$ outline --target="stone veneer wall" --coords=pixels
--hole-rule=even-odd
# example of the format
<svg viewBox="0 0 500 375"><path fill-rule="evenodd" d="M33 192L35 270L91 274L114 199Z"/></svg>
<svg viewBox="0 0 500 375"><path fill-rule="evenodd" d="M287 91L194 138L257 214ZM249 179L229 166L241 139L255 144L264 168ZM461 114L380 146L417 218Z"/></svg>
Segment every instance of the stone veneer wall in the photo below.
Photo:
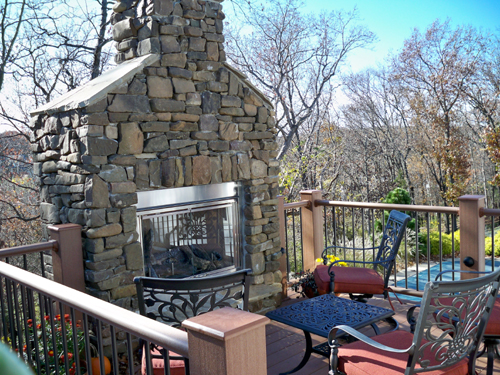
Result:
<svg viewBox="0 0 500 375"><path fill-rule="evenodd" d="M88 293L128 309L136 309L134 277L143 274L142 253L136 230L136 215L137 191L237 181L241 181L245 189L243 230L245 267L252 268L251 311L264 313L280 304L282 275L279 269L280 248L277 203L279 166L276 160L277 150L274 112L269 101L252 86L241 73L225 64L222 29L223 13L219 2L199 0L155 0L129 1L121 0L114 5L113 34L119 52L115 58L118 63L130 64L140 56L146 56L149 65L142 66L124 83L109 82L109 88L96 97L79 99L79 104L62 106L55 102L32 114L34 173L39 176L41 188L41 217L44 225L70 222L83 225L85 272ZM85 86L75 96L85 94Z"/></svg>

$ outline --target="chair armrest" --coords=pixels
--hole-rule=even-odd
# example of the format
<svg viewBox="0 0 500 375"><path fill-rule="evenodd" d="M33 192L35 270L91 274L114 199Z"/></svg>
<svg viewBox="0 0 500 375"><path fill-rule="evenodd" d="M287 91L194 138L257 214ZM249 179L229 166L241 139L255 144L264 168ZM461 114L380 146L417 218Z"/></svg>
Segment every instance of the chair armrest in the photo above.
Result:
<svg viewBox="0 0 500 375"><path fill-rule="evenodd" d="M414 316L414 312L416 308L420 308L420 304L416 305L415 305L409 308L407 312L407 320L410 325L410 332L414 334L416 326L417 320L418 319Z"/></svg>
<svg viewBox="0 0 500 375"><path fill-rule="evenodd" d="M479 274L488 274L492 272L488 271L478 271L460 270L446 270L439 272L437 276L436 274L435 281L440 281L438 280L443 274L448 273L460 273Z"/></svg>
<svg viewBox="0 0 500 375"><path fill-rule="evenodd" d="M409 353L413 345L406 349L398 349L387 346L379 343L349 326L345 325L340 325L335 327L330 330L328 338L328 342L331 348L337 348L341 345L337 345L335 337L338 330L341 330L346 333L371 346L378 349L394 353Z"/></svg>

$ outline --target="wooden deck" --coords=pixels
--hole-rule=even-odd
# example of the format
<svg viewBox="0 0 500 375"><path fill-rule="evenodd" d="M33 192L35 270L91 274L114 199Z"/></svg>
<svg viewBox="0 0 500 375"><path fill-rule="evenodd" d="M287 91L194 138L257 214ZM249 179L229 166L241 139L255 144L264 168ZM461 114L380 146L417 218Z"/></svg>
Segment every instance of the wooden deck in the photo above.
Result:
<svg viewBox="0 0 500 375"><path fill-rule="evenodd" d="M272 322L266 327L267 339L267 357L268 375L276 375L282 372L288 371L295 367L302 359L305 349L305 340L302 330L296 329L277 322ZM294 374L299 375L328 375L328 362L327 358L312 354L310 359L306 366ZM400 325L400 329L404 329L409 331L409 326L406 320L406 311L410 303L405 305L401 305L396 301L392 301L396 310L396 318ZM477 360L476 367L478 374L482 375L486 375L486 357L484 356ZM389 303L381 298L372 298L369 303L386 308L390 308ZM302 300L296 298L296 295L291 295L289 300L284 301L283 305L294 303ZM494 366L494 374L500 374L500 360L496 358ZM326 341L321 337L312 335L314 345ZM385 327L381 327L382 332Z"/></svg>

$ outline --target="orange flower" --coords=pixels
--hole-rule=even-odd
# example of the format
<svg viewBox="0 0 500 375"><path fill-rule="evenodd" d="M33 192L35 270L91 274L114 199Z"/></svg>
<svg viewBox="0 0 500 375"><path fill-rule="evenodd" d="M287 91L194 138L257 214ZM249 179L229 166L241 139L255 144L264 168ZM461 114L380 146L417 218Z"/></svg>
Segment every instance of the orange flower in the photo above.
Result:
<svg viewBox="0 0 500 375"><path fill-rule="evenodd" d="M68 360L71 360L73 357L73 353L69 352L67 356ZM65 355L63 354L60 355L60 360L63 361L64 361Z"/></svg>
<svg viewBox="0 0 500 375"><path fill-rule="evenodd" d="M33 323L32 324L32 319L28 319L27 322L29 326L30 327L31 327Z"/></svg>
<svg viewBox="0 0 500 375"><path fill-rule="evenodd" d="M27 345L24 345L23 347L23 351L26 351L27 349Z"/></svg>
<svg viewBox="0 0 500 375"><path fill-rule="evenodd" d="M54 354L53 350L49 350L48 353L49 356L52 357L54 356Z"/></svg>
<svg viewBox="0 0 500 375"><path fill-rule="evenodd" d="M37 324L36 328L39 329L41 329L41 324Z"/></svg>
<svg viewBox="0 0 500 375"><path fill-rule="evenodd" d="M59 314L57 314L54 320L61 320L61 315Z"/></svg>
<svg viewBox="0 0 500 375"><path fill-rule="evenodd" d="M50 316L47 315L43 318L47 321L51 320L50 319Z"/></svg>
<svg viewBox="0 0 500 375"><path fill-rule="evenodd" d="M76 370L74 368L70 368L69 370L69 374L72 375L74 375Z"/></svg>

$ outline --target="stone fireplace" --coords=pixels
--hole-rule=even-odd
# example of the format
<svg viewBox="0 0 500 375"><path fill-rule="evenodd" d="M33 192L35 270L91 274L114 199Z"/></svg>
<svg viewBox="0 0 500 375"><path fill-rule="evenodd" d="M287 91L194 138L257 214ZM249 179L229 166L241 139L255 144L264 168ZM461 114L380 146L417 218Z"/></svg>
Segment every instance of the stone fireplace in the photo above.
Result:
<svg viewBox="0 0 500 375"><path fill-rule="evenodd" d="M262 314L280 303L282 274L278 267L281 254L277 205L279 166L277 160L276 128L272 104L243 74L225 63L222 0L120 0L113 7L113 37L117 46L116 66L99 77L32 112L34 171L39 178L41 195L41 217L43 224L76 223L81 225L84 242L85 272L88 293L129 309L136 309L134 277L145 273L165 277L182 277L233 265L251 268L250 309Z"/></svg>

